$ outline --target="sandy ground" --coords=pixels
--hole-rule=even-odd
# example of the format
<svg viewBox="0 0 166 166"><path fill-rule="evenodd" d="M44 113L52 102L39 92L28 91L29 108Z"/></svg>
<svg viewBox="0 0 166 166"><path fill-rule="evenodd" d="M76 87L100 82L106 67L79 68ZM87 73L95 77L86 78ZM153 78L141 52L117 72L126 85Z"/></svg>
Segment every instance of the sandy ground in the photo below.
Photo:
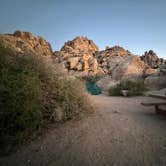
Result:
<svg viewBox="0 0 166 166"><path fill-rule="evenodd" d="M140 105L140 102L152 99L145 97L134 97L130 98L118 97L109 97L102 95L97 96L92 96L92 99L96 108L96 112L91 115L86 116L78 120L71 120L48 132L44 137L33 142L18 152L7 157L0 158L0 165L3 166L79 166L166 166L166 117L156 115L153 107L145 107Z"/></svg>

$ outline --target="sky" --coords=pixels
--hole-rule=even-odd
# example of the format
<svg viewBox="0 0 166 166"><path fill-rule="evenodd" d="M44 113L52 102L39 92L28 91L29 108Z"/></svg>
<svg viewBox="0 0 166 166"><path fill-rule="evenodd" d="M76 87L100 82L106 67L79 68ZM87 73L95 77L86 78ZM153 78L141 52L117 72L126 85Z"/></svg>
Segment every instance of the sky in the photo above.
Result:
<svg viewBox="0 0 166 166"><path fill-rule="evenodd" d="M99 46L100 50L105 49L105 46L110 46L119 45L138 55L142 55L147 50L153 49L159 57L162 57L166 59L166 0L0 0L0 33L12 33L16 30L28 31L34 33L32 34L41 36L51 43L53 50L59 50L67 40L71 40L77 36L86 36L94 41Z"/></svg>

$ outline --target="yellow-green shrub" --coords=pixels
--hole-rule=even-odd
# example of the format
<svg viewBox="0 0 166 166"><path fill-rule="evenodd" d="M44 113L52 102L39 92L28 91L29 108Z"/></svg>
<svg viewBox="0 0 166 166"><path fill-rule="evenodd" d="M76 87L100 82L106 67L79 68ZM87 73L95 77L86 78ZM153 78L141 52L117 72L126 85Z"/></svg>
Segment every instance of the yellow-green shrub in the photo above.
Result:
<svg viewBox="0 0 166 166"><path fill-rule="evenodd" d="M92 109L85 93L84 92L84 87L80 81L76 79L70 79L66 78L63 74L59 72L58 66L52 65L50 61L45 58L35 55L25 55L16 53L11 50L0 45L0 148L0 152L4 152L3 150L10 145L14 145L20 143L25 139L29 138L35 131L46 125L50 122L56 119L56 112L60 107L64 115L62 120L68 119L82 111L88 111Z"/></svg>

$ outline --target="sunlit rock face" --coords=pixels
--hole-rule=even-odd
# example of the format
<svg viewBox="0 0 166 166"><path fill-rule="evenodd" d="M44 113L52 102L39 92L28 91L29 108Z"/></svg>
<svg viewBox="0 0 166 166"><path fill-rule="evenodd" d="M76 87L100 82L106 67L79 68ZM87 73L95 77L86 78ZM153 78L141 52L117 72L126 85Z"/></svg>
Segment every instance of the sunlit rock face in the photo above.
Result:
<svg viewBox="0 0 166 166"><path fill-rule="evenodd" d="M72 40L65 43L63 47L62 47L60 51L71 54L89 53L94 53L99 50L97 45L91 40L86 37L77 37Z"/></svg>
<svg viewBox="0 0 166 166"><path fill-rule="evenodd" d="M95 57L95 53L99 50L96 44L91 40L86 37L77 37L72 40L67 42L66 42L59 52L54 52L54 56L58 59L59 62L64 64L64 68L67 69L68 72L73 75L83 76L88 75L93 75L100 74L100 72L102 72L99 68L97 59Z"/></svg>
<svg viewBox="0 0 166 166"><path fill-rule="evenodd" d="M15 31L14 34L4 34L0 35L0 39L1 43L2 44L6 47L8 47L16 51L16 52L23 53L33 53L38 54L42 56L51 56L53 52L50 44L43 38L39 36L36 37L32 35L33 34L29 32Z"/></svg>
<svg viewBox="0 0 166 166"><path fill-rule="evenodd" d="M108 46L105 50L97 52L95 57L97 58L99 66L106 75L110 75L114 80L118 80L130 78L137 78L141 77L146 74L148 74L155 73L156 71L152 69L152 70L150 70L151 68L140 59L140 57L133 54L129 51L119 46L115 46L110 48Z"/></svg>
<svg viewBox="0 0 166 166"><path fill-rule="evenodd" d="M133 78L138 77L142 77L142 75L146 75L148 74L155 73L155 70L151 69L151 67L143 61L142 61L140 57L133 54L130 51L126 50L122 47L118 46L110 47L106 47L106 49L102 51L100 51L94 42L86 37L76 37L76 38L70 41L66 42L59 52L55 52L54 55L58 60L58 62L64 64L64 67L69 74L74 75L82 76L91 75L108 75L112 77L112 79L119 80L132 77Z"/></svg>
<svg viewBox="0 0 166 166"><path fill-rule="evenodd" d="M77 76L99 75L103 76L104 75L108 75L111 79L118 80L129 78L134 78L150 75L156 72L153 68L165 62L158 58L156 54L152 51L146 52L145 55L140 57L133 54L129 51L120 46L108 47L104 50L100 51L97 45L91 40L86 37L77 37L72 40L65 43L60 50L53 52L50 44L46 40L41 37L32 35L32 33L28 32L17 31L12 34L0 34L0 42L3 46L8 47L14 50L19 53L31 53L47 57L53 59L53 62L58 63L62 66L63 71L70 75Z"/></svg>
<svg viewBox="0 0 166 166"><path fill-rule="evenodd" d="M157 68L161 65L165 65L166 64L166 60L162 59L164 58L159 58L156 53L152 50L147 51L149 52L146 51L141 57L141 61L142 60L147 64L153 68Z"/></svg>

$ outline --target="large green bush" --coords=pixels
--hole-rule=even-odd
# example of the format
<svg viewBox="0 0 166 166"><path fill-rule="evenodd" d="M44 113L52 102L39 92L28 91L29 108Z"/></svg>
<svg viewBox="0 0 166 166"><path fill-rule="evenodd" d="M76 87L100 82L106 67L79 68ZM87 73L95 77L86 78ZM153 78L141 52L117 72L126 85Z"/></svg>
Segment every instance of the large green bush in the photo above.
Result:
<svg viewBox="0 0 166 166"><path fill-rule="evenodd" d="M120 85L122 90L129 90L129 95L131 96L138 95L142 95L145 90L146 90L145 88L144 81L140 80L125 80L121 82Z"/></svg>
<svg viewBox="0 0 166 166"><path fill-rule="evenodd" d="M121 94L121 88L120 84L117 84L117 85L109 88L109 95L112 96L120 96Z"/></svg>
<svg viewBox="0 0 166 166"><path fill-rule="evenodd" d="M84 87L80 80L74 79L69 79L62 75L59 71L57 66L53 65L45 58L35 55L27 55L19 54L14 52L8 48L5 48L0 45L0 148L0 152L7 148L11 149L10 146L20 143L24 140L28 138L39 129L49 123L57 119L57 111L61 111L62 116L60 120L64 120L72 117L82 111L88 111L92 109L89 100L84 92Z"/></svg>
<svg viewBox="0 0 166 166"><path fill-rule="evenodd" d="M109 90L109 95L112 96L120 96L122 95L121 91L124 90L128 90L128 95L131 96L142 95L145 90L146 90L145 87L144 82L141 80L124 80L122 81L118 84L113 87L110 87Z"/></svg>

